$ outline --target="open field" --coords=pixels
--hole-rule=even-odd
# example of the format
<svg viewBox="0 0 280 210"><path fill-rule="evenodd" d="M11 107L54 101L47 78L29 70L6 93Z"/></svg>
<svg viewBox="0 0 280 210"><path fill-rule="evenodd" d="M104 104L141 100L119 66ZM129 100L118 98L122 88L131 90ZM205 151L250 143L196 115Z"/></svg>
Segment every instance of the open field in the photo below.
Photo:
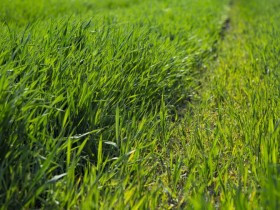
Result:
<svg viewBox="0 0 280 210"><path fill-rule="evenodd" d="M167 0L157 1L122 0L118 1L64 0L13 1L1 0L0 8L0 209L188 209L280 209L280 146L280 65L280 29L279 14L280 4L272 0L263 1L221 0Z"/></svg>

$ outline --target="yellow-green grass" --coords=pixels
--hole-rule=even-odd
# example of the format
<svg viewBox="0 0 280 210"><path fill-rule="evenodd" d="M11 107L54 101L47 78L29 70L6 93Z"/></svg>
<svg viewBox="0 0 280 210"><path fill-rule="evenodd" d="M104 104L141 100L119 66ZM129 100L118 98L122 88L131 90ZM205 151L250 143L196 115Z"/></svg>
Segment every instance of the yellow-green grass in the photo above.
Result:
<svg viewBox="0 0 280 210"><path fill-rule="evenodd" d="M280 4L274 1L244 1L238 0L233 2L229 15L230 24L226 31L224 39L219 41L216 62L210 63L202 80L201 99L194 106L195 114L189 120L189 115L186 116L190 131L187 138L191 147L197 147L197 151L192 155L196 157L194 173L198 182L199 187L195 188L191 185L190 189L198 189L190 196L196 209L206 207L210 208L233 209L278 209L280 205L279 199L280 181L279 167L280 159L279 154L280 124L280 73L278 57L280 52L279 25L279 15L276 11L280 9Z"/></svg>

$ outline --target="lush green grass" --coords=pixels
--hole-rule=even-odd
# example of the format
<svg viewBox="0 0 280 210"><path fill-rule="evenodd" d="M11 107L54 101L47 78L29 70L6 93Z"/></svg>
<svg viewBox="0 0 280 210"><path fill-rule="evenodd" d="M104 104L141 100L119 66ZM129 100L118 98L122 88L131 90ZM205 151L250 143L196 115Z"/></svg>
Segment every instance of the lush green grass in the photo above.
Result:
<svg viewBox="0 0 280 210"><path fill-rule="evenodd" d="M235 0L230 7L228 0L127 1L100 1L78 0L69 2L65 0L16 1L2 0L0 10L0 149L0 201L2 209L23 208L109 209L202 208L246 209L255 208L279 208L279 100L279 27L277 9L280 5L271 0L267 2ZM231 20L231 26L222 40L221 31L223 22L228 16Z"/></svg>
<svg viewBox="0 0 280 210"><path fill-rule="evenodd" d="M226 1L213 2L206 0L202 2L182 1L142 2L134 1L91 3L87 1L75 1L69 4L65 1L57 2L40 1L36 3L29 1L4 1L5 6L2 10L0 62L1 68L1 172L0 177L1 187L0 198L4 208L24 207L63 208L74 208L78 207L91 208L144 208L166 207L183 203L182 193L178 191L182 162L173 162L176 150L166 157L167 149L174 129L170 122L178 120L178 113L187 102L193 98L198 85L197 79L203 62L211 52L219 36Z"/></svg>

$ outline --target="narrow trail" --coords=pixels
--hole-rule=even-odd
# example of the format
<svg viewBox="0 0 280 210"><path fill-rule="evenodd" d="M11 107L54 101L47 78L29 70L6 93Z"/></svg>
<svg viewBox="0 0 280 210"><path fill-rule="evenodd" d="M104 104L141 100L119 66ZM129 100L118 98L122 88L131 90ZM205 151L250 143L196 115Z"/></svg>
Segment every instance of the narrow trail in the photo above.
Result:
<svg viewBox="0 0 280 210"><path fill-rule="evenodd" d="M201 151L201 162L209 169L206 176L209 180L207 184L207 192L216 208L229 209L238 207L244 209L249 206L260 205L262 195L260 189L265 189L271 182L274 171L270 171L271 164L277 164L279 157L278 139L280 131L278 126L279 122L279 89L273 83L278 82L268 72L265 64L266 57L261 57L265 31L256 32L258 24L265 24L265 17L258 23L253 19L258 14L250 14L251 10L261 10L261 6L236 0L229 3L229 13L222 26L220 34L221 39L217 44L217 55L214 61L207 65L207 72L201 82L200 101L193 105L194 114L189 123L188 131L190 130L188 137ZM272 198L271 208L275 208L275 202ZM259 51L253 50L258 43Z"/></svg>
<svg viewBox="0 0 280 210"><path fill-rule="evenodd" d="M227 8L228 12L227 16L222 25L219 35L221 40L225 40L224 39L229 30L231 26L231 18L233 17L230 17L230 11L232 10L233 4L233 0L231 0L229 3Z"/></svg>

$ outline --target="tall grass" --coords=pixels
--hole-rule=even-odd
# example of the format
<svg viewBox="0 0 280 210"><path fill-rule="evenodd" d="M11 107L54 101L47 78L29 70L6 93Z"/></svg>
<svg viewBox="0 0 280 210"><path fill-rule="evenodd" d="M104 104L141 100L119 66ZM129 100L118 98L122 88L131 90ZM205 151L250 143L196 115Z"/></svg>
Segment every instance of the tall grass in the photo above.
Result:
<svg viewBox="0 0 280 210"><path fill-rule="evenodd" d="M205 62L215 48L223 18L226 1L164 1L158 2L122 1L117 3L113 1L96 2L84 1L41 1L35 3L30 1L2 1L1 15L0 64L1 77L0 96L1 100L0 131L1 146L0 167L0 201L3 209L10 208L105 208L166 208L186 205L182 193L184 159L178 159L175 150L169 150L174 134L174 122L178 121L179 113L185 105L195 97L199 84L197 80Z"/></svg>

